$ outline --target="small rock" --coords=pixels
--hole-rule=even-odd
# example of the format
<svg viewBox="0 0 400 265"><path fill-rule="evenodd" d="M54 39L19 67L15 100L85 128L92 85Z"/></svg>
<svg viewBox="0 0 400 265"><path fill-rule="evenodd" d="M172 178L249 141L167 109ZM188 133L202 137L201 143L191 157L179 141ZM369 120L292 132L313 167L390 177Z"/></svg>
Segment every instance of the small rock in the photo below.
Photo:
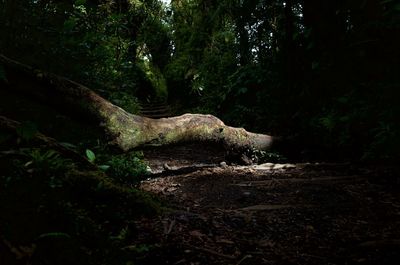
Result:
<svg viewBox="0 0 400 265"><path fill-rule="evenodd" d="M164 163L163 166L164 169L169 171L173 169L166 163Z"/></svg>
<svg viewBox="0 0 400 265"><path fill-rule="evenodd" d="M227 163L224 161L220 163L220 166L225 168L226 166L227 168Z"/></svg>
<svg viewBox="0 0 400 265"><path fill-rule="evenodd" d="M249 192L243 192L243 195L247 197L248 197L252 194Z"/></svg>
<svg viewBox="0 0 400 265"><path fill-rule="evenodd" d="M273 169L284 169L285 167L285 165L283 164L275 164L273 167Z"/></svg>
<svg viewBox="0 0 400 265"><path fill-rule="evenodd" d="M274 169L286 169L295 168L296 166L292 164L275 164L273 168Z"/></svg>
<svg viewBox="0 0 400 265"><path fill-rule="evenodd" d="M255 168L257 170L271 170L274 166L274 164L272 163L263 163L265 164L256 165Z"/></svg>

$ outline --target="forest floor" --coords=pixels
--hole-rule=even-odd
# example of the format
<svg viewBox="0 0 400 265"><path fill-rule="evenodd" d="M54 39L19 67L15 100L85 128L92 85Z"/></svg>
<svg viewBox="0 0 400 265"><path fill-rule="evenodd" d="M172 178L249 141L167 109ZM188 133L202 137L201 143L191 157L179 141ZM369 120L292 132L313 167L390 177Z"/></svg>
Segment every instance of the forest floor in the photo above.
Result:
<svg viewBox="0 0 400 265"><path fill-rule="evenodd" d="M219 165L224 156L210 148L192 146L191 148L177 147L177 149L153 150L145 152L145 157L152 168L160 170L152 178L142 182L140 188L155 194L168 203L170 211L158 218L144 218L136 222L140 234L135 246L141 246L143 251L136 261L137 264L351 264L400 264L400 175L397 167L325 163L295 164L269 164L258 166L245 166ZM182 166L189 170L177 169Z"/></svg>
<svg viewBox="0 0 400 265"><path fill-rule="evenodd" d="M240 166L222 163L228 160L223 150L207 145L186 145L145 150L144 155L153 172L149 179L141 182L139 188L153 194L162 200L168 208L161 216L143 217L141 206L149 205L134 202L139 198L127 188L107 182L104 174L89 171L83 167L77 167L83 172L67 174L59 184L52 174L42 174L24 166L16 166L23 171L18 175L14 175L13 154L7 155L7 151L22 147L18 142L11 140L10 146L5 144L0 162L1 173L0 178L1 189L0 196L0 264L119 264L133 264L128 262L120 263L118 258L125 260L124 254L135 259L134 264L234 264L238 265L261 264L400 264L400 166L326 163L301 163ZM31 109L22 98L12 98L0 97L9 106L9 112L3 111L4 115L19 120L30 113L40 128L51 125L44 133L64 142L80 138L96 139L95 133L70 119L59 119L54 123L39 119L51 111L40 104ZM134 236L120 240L117 236L122 227L134 231ZM17 259L15 263L3 262L1 258L6 256ZM20 256L25 253L27 257L40 262L25 262ZM93 263L83 262L75 255L82 252L82 260L93 260ZM40 248L53 250L39 252ZM133 219L135 229L130 229ZM21 113L13 113L16 108ZM62 260L57 263L50 260ZM10 173L13 178L6 178ZM69 250L62 255L62 250Z"/></svg>

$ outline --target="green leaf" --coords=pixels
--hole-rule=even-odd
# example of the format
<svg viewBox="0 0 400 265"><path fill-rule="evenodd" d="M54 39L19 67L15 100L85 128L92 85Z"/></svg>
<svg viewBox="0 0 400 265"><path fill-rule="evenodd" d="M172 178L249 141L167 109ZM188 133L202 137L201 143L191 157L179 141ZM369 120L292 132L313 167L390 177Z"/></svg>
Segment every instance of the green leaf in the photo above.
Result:
<svg viewBox="0 0 400 265"><path fill-rule="evenodd" d="M36 135L38 131L37 126L35 123L28 121L26 122L21 123L19 127L17 127L16 131L19 137L20 137L25 140L30 140Z"/></svg>
<svg viewBox="0 0 400 265"><path fill-rule="evenodd" d="M77 149L77 146L73 144L66 142L60 142L60 144L64 147L68 149L75 150Z"/></svg>
<svg viewBox="0 0 400 265"><path fill-rule="evenodd" d="M344 104L349 102L349 97L347 97L343 96L345 97L340 97L336 100L339 102Z"/></svg>
<svg viewBox="0 0 400 265"><path fill-rule="evenodd" d="M247 93L248 89L247 87L241 87L238 92L238 94L243 94Z"/></svg>
<svg viewBox="0 0 400 265"><path fill-rule="evenodd" d="M68 32L68 31L72 31L75 26L76 26L77 22L76 18L70 17L72 18L67 19L64 23L64 30Z"/></svg>
<svg viewBox="0 0 400 265"><path fill-rule="evenodd" d="M108 165L99 165L98 168L103 171L105 171L109 169L111 167Z"/></svg>
<svg viewBox="0 0 400 265"><path fill-rule="evenodd" d="M86 2L86 0L76 0L75 3L75 5L79 6L80 5L84 5Z"/></svg>
<svg viewBox="0 0 400 265"><path fill-rule="evenodd" d="M328 117L324 117L320 119L320 122L323 127L329 131L332 131L333 130L335 126L335 122L332 116L326 116Z"/></svg>
<svg viewBox="0 0 400 265"><path fill-rule="evenodd" d="M89 149L86 149L86 154L87 158L89 161L89 162L93 163L95 161L96 157L94 153L94 152Z"/></svg>
<svg viewBox="0 0 400 265"><path fill-rule="evenodd" d="M60 232L51 232L49 233L45 233L38 236L37 239L48 238L48 237L57 238L71 238L71 236L69 234Z"/></svg>

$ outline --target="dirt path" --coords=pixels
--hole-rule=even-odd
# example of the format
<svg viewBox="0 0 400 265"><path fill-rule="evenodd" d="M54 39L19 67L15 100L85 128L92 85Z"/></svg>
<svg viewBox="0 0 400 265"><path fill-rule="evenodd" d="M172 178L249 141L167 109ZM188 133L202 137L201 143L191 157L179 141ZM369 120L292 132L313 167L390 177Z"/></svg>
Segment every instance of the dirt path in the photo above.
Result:
<svg viewBox="0 0 400 265"><path fill-rule="evenodd" d="M145 219L138 222L139 240L136 246L142 246L143 250L136 264L399 264L400 256L400 176L398 168L378 167L365 167L340 164L267 165L259 167L250 166L246 167L232 166L201 168L188 173L159 175L155 178L142 183L141 188L159 196L167 201L171 211L160 219ZM217 165L221 157L215 156ZM157 155L156 163L162 163Z"/></svg>

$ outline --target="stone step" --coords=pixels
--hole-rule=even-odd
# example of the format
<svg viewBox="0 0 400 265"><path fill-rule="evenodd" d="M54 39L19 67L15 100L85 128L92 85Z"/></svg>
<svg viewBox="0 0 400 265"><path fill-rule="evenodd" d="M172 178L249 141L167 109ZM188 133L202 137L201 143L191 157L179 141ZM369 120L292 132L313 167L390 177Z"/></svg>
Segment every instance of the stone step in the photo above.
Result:
<svg viewBox="0 0 400 265"><path fill-rule="evenodd" d="M149 115L141 114L141 116L154 119L165 118L169 117L172 115L163 113L161 114L155 114Z"/></svg>
<svg viewBox="0 0 400 265"><path fill-rule="evenodd" d="M144 108L152 108L163 107L168 105L168 103L164 102L160 103L139 103L140 106Z"/></svg>
<svg viewBox="0 0 400 265"><path fill-rule="evenodd" d="M140 115L146 117L156 119L170 117L171 115L171 109L167 102L143 102L141 103L140 104Z"/></svg>
<svg viewBox="0 0 400 265"><path fill-rule="evenodd" d="M165 108L161 109L141 109L140 112L144 114L159 113L168 112L166 113L170 112L170 109L168 108Z"/></svg>

